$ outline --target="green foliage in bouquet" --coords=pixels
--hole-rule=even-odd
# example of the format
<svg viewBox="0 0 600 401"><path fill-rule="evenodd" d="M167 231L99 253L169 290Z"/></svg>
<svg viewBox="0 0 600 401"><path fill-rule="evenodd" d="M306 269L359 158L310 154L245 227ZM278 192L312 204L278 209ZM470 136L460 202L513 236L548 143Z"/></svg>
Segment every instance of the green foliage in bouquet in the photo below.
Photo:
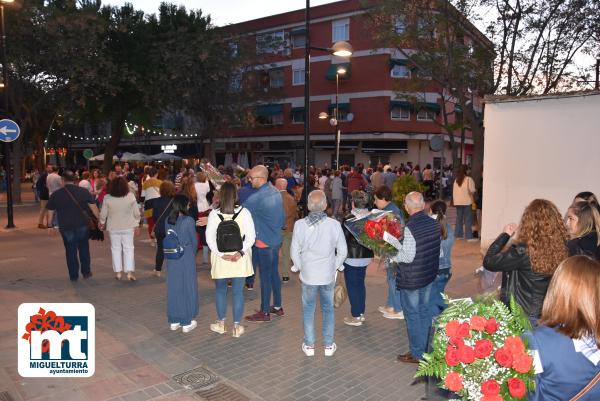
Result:
<svg viewBox="0 0 600 401"><path fill-rule="evenodd" d="M425 191L425 186L421 184L411 175L406 175L395 178L397 179L394 182L392 190L393 194L393 200L400 209L404 214L407 219L408 215L404 208L404 201L407 194L414 191L421 192Z"/></svg>
<svg viewBox="0 0 600 401"><path fill-rule="evenodd" d="M514 401L526 399L528 391L534 390L534 375L533 358L522 336L524 332L531 329L530 321L515 300L511 298L509 307L499 300L480 302L459 301L452 303L436 320L432 353L424 354L415 377L433 376L441 379L440 387L454 392L465 401Z"/></svg>

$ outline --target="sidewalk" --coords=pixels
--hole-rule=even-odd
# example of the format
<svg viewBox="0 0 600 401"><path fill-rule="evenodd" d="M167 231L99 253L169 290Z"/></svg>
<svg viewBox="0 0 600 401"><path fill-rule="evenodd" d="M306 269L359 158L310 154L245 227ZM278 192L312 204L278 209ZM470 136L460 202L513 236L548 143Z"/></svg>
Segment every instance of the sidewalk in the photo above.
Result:
<svg viewBox="0 0 600 401"><path fill-rule="evenodd" d="M214 288L207 266L198 269L201 308L198 318L198 328L188 334L170 331L166 322L165 279L151 276L155 249L146 242L147 232L136 241L136 283L113 280L109 242L91 242L93 278L72 283L68 280L61 237L48 237L45 230L36 229L37 207L25 206L15 210L16 230L0 230L2 258L0 262L0 306L6 312L0 331L0 400L4 391L14 400L75 400L80 401L113 400L129 401L142 400L263 400L267 401L362 400L415 401L425 396L425 384L411 385L416 366L395 363L396 355L408 351L405 321L384 319L376 308L385 302L386 290L385 271L376 265L368 267L366 323L360 327L345 326L341 320L350 313L348 301L336 313L336 341L339 351L331 358L324 357L320 342L320 317L317 312L317 351L314 358L306 358L300 349L303 335L299 282L296 273L283 288L285 316L263 324L246 323L247 333L239 339L211 332L207 326L215 319ZM17 323L17 309L20 302L90 302L96 307L96 374L90 379L42 379L22 378L18 375L15 330ZM479 244L458 241L453 251L454 273L447 292L454 298L476 293L477 283L472 271L480 265ZM246 314L260 307L259 289L246 293ZM3 205L0 209L0 226L7 224Z"/></svg>

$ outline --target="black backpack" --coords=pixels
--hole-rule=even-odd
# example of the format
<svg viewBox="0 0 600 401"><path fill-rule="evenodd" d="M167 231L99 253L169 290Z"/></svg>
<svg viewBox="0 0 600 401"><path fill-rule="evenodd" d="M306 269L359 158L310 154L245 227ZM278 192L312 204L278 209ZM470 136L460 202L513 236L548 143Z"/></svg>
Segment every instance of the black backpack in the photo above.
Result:
<svg viewBox="0 0 600 401"><path fill-rule="evenodd" d="M218 252L235 252L243 250L243 244L244 236L243 238L238 224L235 220L243 208L241 208L238 212L234 214L231 220L225 220L222 214L218 213L218 215L221 221L218 225L216 235Z"/></svg>

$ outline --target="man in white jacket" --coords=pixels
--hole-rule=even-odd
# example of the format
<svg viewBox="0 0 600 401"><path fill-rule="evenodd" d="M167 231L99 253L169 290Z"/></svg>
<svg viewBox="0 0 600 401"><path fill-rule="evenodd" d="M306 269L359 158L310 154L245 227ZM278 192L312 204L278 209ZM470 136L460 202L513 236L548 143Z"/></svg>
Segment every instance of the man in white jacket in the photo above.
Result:
<svg viewBox="0 0 600 401"><path fill-rule="evenodd" d="M320 190L314 190L308 196L308 205L309 215L305 218L297 221L294 227L291 249L291 257L294 264L291 271L299 271L302 284L302 297L304 328L304 338L302 349L306 356L313 356L315 347L314 322L317 294L319 294L323 321L324 351L326 356L332 356L335 352L337 347L334 341L334 330L335 324L333 303L336 274L336 270L343 270L343 263L347 255L347 247L342 228L339 222L327 216L325 212L327 205L325 193Z"/></svg>

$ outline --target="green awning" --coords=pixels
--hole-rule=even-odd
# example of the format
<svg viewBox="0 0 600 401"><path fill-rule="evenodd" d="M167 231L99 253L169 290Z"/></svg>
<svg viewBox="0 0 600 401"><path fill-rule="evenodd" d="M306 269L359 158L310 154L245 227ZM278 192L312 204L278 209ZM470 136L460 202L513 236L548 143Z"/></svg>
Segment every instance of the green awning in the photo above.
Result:
<svg viewBox="0 0 600 401"><path fill-rule="evenodd" d="M328 68L326 75L326 79L331 80L335 80L338 66L342 66L346 68L346 73L339 76L339 78L344 80L348 79L351 75L351 64L349 63L341 63L337 64L331 64Z"/></svg>
<svg viewBox="0 0 600 401"><path fill-rule="evenodd" d="M283 104L269 104L267 105L260 105L256 107L256 115L266 117L275 115L279 114L283 112Z"/></svg>
<svg viewBox="0 0 600 401"><path fill-rule="evenodd" d="M413 108L413 104L411 102L405 101L390 101L390 109L394 108L411 109Z"/></svg>
<svg viewBox="0 0 600 401"><path fill-rule="evenodd" d="M409 64L409 60L407 59L396 59L390 58L389 62L390 68L390 69L394 67L396 65L408 66Z"/></svg>
<svg viewBox="0 0 600 401"><path fill-rule="evenodd" d="M338 103L339 112L340 111L350 112L350 103ZM331 115L335 109L336 108L336 104L335 103L328 105L328 113Z"/></svg>
<svg viewBox="0 0 600 401"><path fill-rule="evenodd" d="M300 35L304 35L306 34L306 30L305 27L301 27L297 28L293 28L290 32L290 35L293 36Z"/></svg>
<svg viewBox="0 0 600 401"><path fill-rule="evenodd" d="M305 108L303 107L292 107L290 111L290 116L293 116L294 114L301 113L303 116L304 114Z"/></svg>
<svg viewBox="0 0 600 401"><path fill-rule="evenodd" d="M426 109L439 113L441 109L441 106L437 103L422 102L417 104L417 109Z"/></svg>

